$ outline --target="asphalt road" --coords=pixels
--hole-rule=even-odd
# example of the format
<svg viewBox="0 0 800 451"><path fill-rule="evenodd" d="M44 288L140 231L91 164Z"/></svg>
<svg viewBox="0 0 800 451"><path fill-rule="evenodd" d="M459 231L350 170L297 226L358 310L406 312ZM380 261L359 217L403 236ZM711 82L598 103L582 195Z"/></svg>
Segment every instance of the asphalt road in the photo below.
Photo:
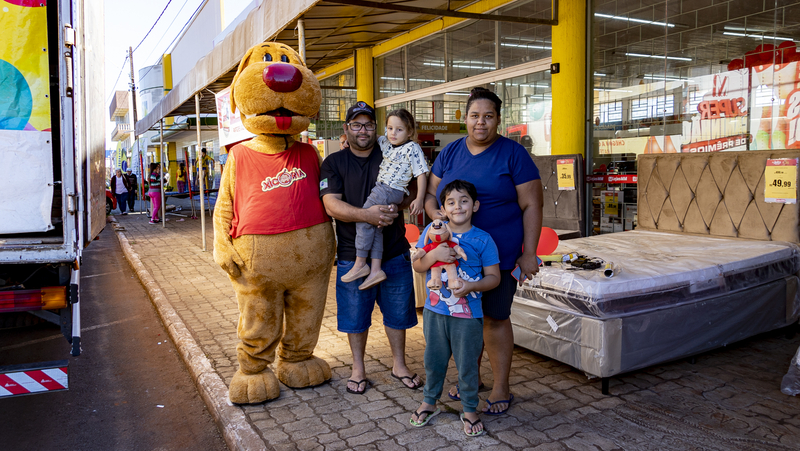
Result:
<svg viewBox="0 0 800 451"><path fill-rule="evenodd" d="M84 253L81 277L82 333L82 355L76 358L69 356L69 345L56 326L45 324L20 329L0 330L0 365L64 359L69 358L70 387L69 391L20 397L0 400L0 450L227 450L225 444L146 294L124 258L112 229L108 226Z"/></svg>

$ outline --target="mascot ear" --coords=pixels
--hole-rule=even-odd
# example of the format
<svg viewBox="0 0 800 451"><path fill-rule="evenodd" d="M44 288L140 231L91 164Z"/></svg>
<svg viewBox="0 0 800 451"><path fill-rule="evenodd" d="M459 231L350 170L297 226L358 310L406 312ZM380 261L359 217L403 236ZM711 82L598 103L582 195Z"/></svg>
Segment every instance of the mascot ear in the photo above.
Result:
<svg viewBox="0 0 800 451"><path fill-rule="evenodd" d="M430 238L430 232L427 232L423 241L423 247L428 245L432 240Z"/></svg>
<svg viewBox="0 0 800 451"><path fill-rule="evenodd" d="M238 78L238 77L247 65L247 63L255 47L251 47L246 53L240 62L236 73L231 84L230 89L230 104L231 112L235 114L236 108L234 93L234 87Z"/></svg>

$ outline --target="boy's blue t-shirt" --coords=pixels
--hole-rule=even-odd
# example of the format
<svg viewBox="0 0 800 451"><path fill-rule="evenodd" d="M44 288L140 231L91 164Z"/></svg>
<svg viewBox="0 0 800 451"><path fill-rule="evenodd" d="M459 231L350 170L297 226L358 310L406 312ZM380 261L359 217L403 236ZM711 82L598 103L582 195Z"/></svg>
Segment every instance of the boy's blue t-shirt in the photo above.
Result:
<svg viewBox="0 0 800 451"><path fill-rule="evenodd" d="M457 179L465 180L475 185L480 203L480 207L471 220L473 225L489 233L495 240L501 260L500 270L511 270L522 253L523 231L522 211L519 207L516 186L540 178L539 172L530 155L523 146L507 138L500 136L489 148L477 155L472 155L466 145L466 137L449 144L443 149L434 162L431 172L441 179L436 194L438 200L442 190L447 183Z"/></svg>
<svg viewBox="0 0 800 451"><path fill-rule="evenodd" d="M462 279L473 281L479 280L483 277L482 273L483 267L495 265L500 262L496 245L490 235L485 231L473 226L469 231L462 233L454 233L455 239L467 255L467 261L458 258L457 272ZM447 288L447 275L443 268L442 273L443 286L440 290L434 290L426 289L428 293L425 308L439 314L463 318L482 318L481 292L472 292L465 298L455 298ZM417 244L418 249L424 247L424 239L430 227L430 223L422 233ZM430 269L426 274L426 285L430 278Z"/></svg>

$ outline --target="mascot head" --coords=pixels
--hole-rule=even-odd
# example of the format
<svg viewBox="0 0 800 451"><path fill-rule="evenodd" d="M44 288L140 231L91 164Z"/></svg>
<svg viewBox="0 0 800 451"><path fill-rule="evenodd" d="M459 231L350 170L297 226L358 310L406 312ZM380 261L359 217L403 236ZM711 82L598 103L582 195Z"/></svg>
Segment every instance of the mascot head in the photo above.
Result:
<svg viewBox="0 0 800 451"><path fill-rule="evenodd" d="M307 129L310 123L310 118L318 113L321 101L321 93L318 81L296 52L287 45L273 42L266 42L252 47L242 59L231 86L231 112L239 108L245 128L253 134L295 135Z"/></svg>

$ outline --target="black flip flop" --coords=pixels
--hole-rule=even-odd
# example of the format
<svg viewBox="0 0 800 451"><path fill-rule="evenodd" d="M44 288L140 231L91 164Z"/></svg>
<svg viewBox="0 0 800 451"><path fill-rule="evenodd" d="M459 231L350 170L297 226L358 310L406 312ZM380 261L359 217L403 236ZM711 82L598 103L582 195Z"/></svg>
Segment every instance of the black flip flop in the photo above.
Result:
<svg viewBox="0 0 800 451"><path fill-rule="evenodd" d="M400 380L403 385L407 388L414 390L418 389L424 386L424 384L420 379L419 383L414 383L414 378L418 377L416 373L411 376L398 376L391 372L391 376L396 379ZM405 380L409 380L412 385L405 384Z"/></svg>
<svg viewBox="0 0 800 451"><path fill-rule="evenodd" d="M361 390L357 390L359 389L354 390L348 387L346 387L346 391L353 394L360 394L360 395L364 394L369 387L370 383L368 379L364 379L360 381L349 380L347 381L356 384L359 388L363 383L365 387Z"/></svg>

